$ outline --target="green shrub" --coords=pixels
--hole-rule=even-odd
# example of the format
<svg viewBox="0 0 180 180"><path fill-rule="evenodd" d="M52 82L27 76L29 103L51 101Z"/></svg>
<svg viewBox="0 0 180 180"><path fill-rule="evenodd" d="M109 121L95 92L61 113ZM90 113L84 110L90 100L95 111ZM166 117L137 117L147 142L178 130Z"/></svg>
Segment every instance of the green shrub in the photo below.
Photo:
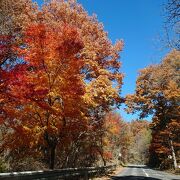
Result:
<svg viewBox="0 0 180 180"><path fill-rule="evenodd" d="M6 172L7 169L6 164L3 160L0 159L0 173Z"/></svg>

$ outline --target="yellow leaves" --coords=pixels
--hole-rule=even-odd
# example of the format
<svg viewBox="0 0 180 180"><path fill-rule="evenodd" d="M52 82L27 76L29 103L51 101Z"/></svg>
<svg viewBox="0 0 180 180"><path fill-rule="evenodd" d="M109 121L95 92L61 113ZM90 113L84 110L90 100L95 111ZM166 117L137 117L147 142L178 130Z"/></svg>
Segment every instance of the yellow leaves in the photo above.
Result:
<svg viewBox="0 0 180 180"><path fill-rule="evenodd" d="M41 128L38 126L34 126L33 129L32 129L35 134L37 134L41 132L43 128Z"/></svg>
<svg viewBox="0 0 180 180"><path fill-rule="evenodd" d="M23 126L23 130L26 132L30 132L32 130L26 126Z"/></svg>
<svg viewBox="0 0 180 180"><path fill-rule="evenodd" d="M98 104L94 102L91 95L89 94L91 93L85 93L84 97L84 101L87 106L91 106L95 108L97 105Z"/></svg>
<svg viewBox="0 0 180 180"><path fill-rule="evenodd" d="M56 91L56 88L53 88L55 89L51 91L46 95L49 96L53 99L57 98L58 96L59 98L59 93L60 92ZM58 90L59 89L57 89L57 90Z"/></svg>
<svg viewBox="0 0 180 180"><path fill-rule="evenodd" d="M110 143L108 138L106 136L103 140L103 146L108 146Z"/></svg>
<svg viewBox="0 0 180 180"><path fill-rule="evenodd" d="M177 83L171 80L168 85L168 89L165 89L164 92L165 97L170 100L175 99L173 100L180 99L180 88L179 88Z"/></svg>
<svg viewBox="0 0 180 180"><path fill-rule="evenodd" d="M118 96L118 91L114 88L113 87L111 82L107 77L107 76L100 75L97 79L93 80L92 82L88 84L86 88L86 92L84 96L86 102L91 104L94 107L101 105L110 105L112 101L116 99Z"/></svg>

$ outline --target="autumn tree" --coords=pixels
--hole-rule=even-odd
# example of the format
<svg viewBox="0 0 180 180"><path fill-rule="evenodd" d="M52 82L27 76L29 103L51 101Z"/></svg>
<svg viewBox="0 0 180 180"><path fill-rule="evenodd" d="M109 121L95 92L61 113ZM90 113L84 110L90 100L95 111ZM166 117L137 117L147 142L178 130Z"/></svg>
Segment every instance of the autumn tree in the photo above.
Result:
<svg viewBox="0 0 180 180"><path fill-rule="evenodd" d="M3 107L6 111L6 117L4 113L0 124L7 130L3 132L3 142L1 145L1 150L9 150L9 156L15 161L26 156L34 157L49 164L49 168L53 169L56 164L59 167L63 167L63 163L66 167L73 166L85 166L90 165L97 160L97 156L93 156L93 141L86 141L98 134L104 122L103 120L106 113L121 102L119 94L121 88L123 75L119 71L120 66L119 57L119 52L124 44L120 41L113 45L108 38L107 34L103 29L102 24L98 23L97 19L88 15L81 5L73 1L63 1L53 0L44 4L41 10L37 10L36 6L29 1L20 1L12 3L8 3L6 7L12 10L13 16L7 9L3 9L3 12L13 18L10 25L10 29L17 34L17 43L12 48L13 52L12 57L16 57L15 62L11 68L3 69L2 73L5 80L3 84L7 87L4 92L11 100L3 104ZM16 5L26 14L16 12ZM9 51L8 50L2 57L8 59ZM29 19L22 24L22 17ZM2 34L6 31L1 27ZM96 142L102 139L97 137ZM92 132L98 132L97 134Z"/></svg>
<svg viewBox="0 0 180 180"><path fill-rule="evenodd" d="M175 154L179 154L179 145L178 134L179 132L177 128L179 127L179 94L180 96L179 81L180 54L178 50L174 50L167 55L161 63L156 65L152 65L140 71L140 73L136 83L136 89L135 94L127 96L126 102L128 107L127 110L129 112L140 112L140 117L142 118L151 115L153 116L152 121L151 127L152 131L152 140L150 150L151 155L152 159L150 159L151 164L158 166L164 163L168 157L172 152L170 143L170 139L172 140L174 149L175 149Z"/></svg>
<svg viewBox="0 0 180 180"><path fill-rule="evenodd" d="M101 129L99 136L97 131L96 133L98 138L102 138L101 141L94 141L98 143L101 142L101 144L97 144L96 147L97 149L100 153L101 157L105 163L106 165L106 161L110 161L117 164L122 163L134 163L138 164L143 162L145 165L148 161L149 152L149 148L151 137L151 132L149 126L149 122L145 120L133 120L130 122L126 122L124 119L123 121L122 117L116 112L113 111L106 114L103 125Z"/></svg>
<svg viewBox="0 0 180 180"><path fill-rule="evenodd" d="M118 163L118 156L120 152L120 143L119 139L121 128L122 123L124 123L120 115L114 111L108 112L104 118L104 122L101 128L101 135L98 136L102 139L101 140L96 142L100 142L102 143L98 146L100 154L104 162L104 165L106 165L106 162L110 161L116 163Z"/></svg>
<svg viewBox="0 0 180 180"><path fill-rule="evenodd" d="M83 84L81 77L80 70L82 66L82 61L73 56L84 46L79 39L75 29L64 26L61 31L56 32L52 32L52 29L47 28L43 25L31 26L27 31L25 37L25 41L30 48L30 50L26 49L21 52L28 64L17 65L8 73L9 79L8 85L11 94L14 98L18 98L21 102L22 108L19 108L17 113L23 113L19 119L22 118L22 120L19 124L20 127L16 127L17 131L16 133L24 133L24 137L28 135L29 143L26 138L27 146L33 147L39 143L38 141L42 134L47 145L48 152L50 155L49 161L51 169L53 167L55 155L55 151L59 136L61 136L61 130L65 125L68 118L77 117L82 108L80 107L82 98L78 98L83 95ZM19 146L16 140L15 144L11 143L12 147ZM77 101L80 103L75 108L73 105ZM31 119L31 123L29 125L29 119ZM13 124L9 125L14 128ZM68 53L66 49L70 49ZM8 141L11 139L9 136ZM20 141L25 145L22 140ZM28 105L24 105L25 102ZM7 145L9 144L4 141ZM15 125L17 126L17 121ZM31 133L33 137L30 136ZM14 134L13 138L15 138ZM43 142L41 142L42 146Z"/></svg>
<svg viewBox="0 0 180 180"><path fill-rule="evenodd" d="M10 70L17 62L17 53L14 49L22 45L21 37L22 33L23 27L33 20L33 16L30 15L36 15L35 11L36 7L35 6L31 1L21 0L16 1L12 0L1 0L0 3L0 123L1 121L0 129L0 133L4 134L8 132L9 130L6 126L2 124L8 117L9 115L7 109L11 109L12 107L15 103L14 98L12 98L8 92L8 88L6 83L7 79L6 72ZM3 141L3 136L1 141Z"/></svg>
<svg viewBox="0 0 180 180"><path fill-rule="evenodd" d="M35 6L31 1L27 0L20 0L16 1L12 0L1 0L0 3L0 71L2 71L2 67L3 65L3 69L9 69L9 66L13 64L12 63L16 61L17 57L17 54L15 50L14 52L14 47L19 47L17 46L22 45L21 38L21 34L23 27L29 23L27 22L31 22L33 18L32 14L34 13L35 15ZM5 92L2 89L3 82L2 77L3 77L2 72L0 72L1 73L0 80L1 92Z"/></svg>
<svg viewBox="0 0 180 180"><path fill-rule="evenodd" d="M149 126L150 123L148 121L144 120L134 120L129 123L131 134L131 142L129 148L129 155L128 162L137 164L138 163L145 164L148 162L149 154L149 147L151 139L151 132Z"/></svg>
<svg viewBox="0 0 180 180"><path fill-rule="evenodd" d="M30 1L28 0L1 0L0 3L0 106L1 108L0 117L2 121L8 116L4 106L6 104L15 100L11 98L7 92L7 84L5 83L7 80L5 76L6 72L19 62L17 59L18 59L17 51L15 49L23 44L22 40L22 36L23 28L29 23L33 21L36 14L36 5ZM11 105L8 107L11 108Z"/></svg>

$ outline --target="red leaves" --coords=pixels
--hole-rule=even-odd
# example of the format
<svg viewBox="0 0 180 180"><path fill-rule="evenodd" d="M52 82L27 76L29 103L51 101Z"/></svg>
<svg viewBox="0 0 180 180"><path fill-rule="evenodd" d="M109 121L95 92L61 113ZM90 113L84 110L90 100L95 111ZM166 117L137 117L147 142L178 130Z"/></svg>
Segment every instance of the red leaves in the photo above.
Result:
<svg viewBox="0 0 180 180"><path fill-rule="evenodd" d="M16 37L3 37L0 46L0 63L12 56L15 60L15 63L1 71L3 75L0 80L0 87L3 87L3 93L0 94L0 98L4 102L0 104L5 108L7 115L3 122L8 122L13 134L7 135L8 143L13 140L13 145L8 145L13 152L13 146L26 151L39 152L42 156L43 150L49 151L54 147L58 146L58 153L70 156L65 152L67 148L73 154L73 158L67 158L72 159L80 154L82 158L87 159L87 154L83 153L90 150L95 143L102 156L103 148L101 142L103 134L107 129L103 129L104 123L103 117L119 99L118 91L113 85L112 81L116 80L119 89L122 82L122 75L118 70L120 66L118 54L122 47L122 43L117 43L114 47L110 42L101 25L93 18L89 17L83 9L78 4L67 1L54 1L45 5L42 9L38 11L35 6L31 7L30 3L26 3L28 6L27 12L21 12L12 13L13 24L12 31ZM119 130L118 121L111 120L112 125L109 129L113 135L117 135ZM90 154L88 158L94 159L92 163L97 159L97 155ZM23 140L25 144L34 144L31 146L26 146L35 149L26 149L23 145ZM25 5L23 1L12 6ZM30 20L26 20L27 16L31 16ZM89 74L90 82L86 80ZM24 16L25 21L20 22ZM21 126L15 126L16 123ZM26 138L31 134L30 138ZM111 156L107 155L108 159ZM26 127L25 129L20 127ZM78 152L76 148L79 148ZM18 138L15 137L22 136Z"/></svg>
<svg viewBox="0 0 180 180"><path fill-rule="evenodd" d="M44 61L43 57L55 58L55 60L58 56L61 60L64 58L68 58L72 56L75 58L76 53L80 52L80 51L84 46L79 34L76 28L72 26L70 26L66 24L59 25L59 27L55 29L44 24L33 24L27 28L25 35L25 41L27 44L31 49L29 53L29 59L27 56L26 59L32 64Z"/></svg>
<svg viewBox="0 0 180 180"><path fill-rule="evenodd" d="M79 51L83 49L84 46L82 40L81 40L78 32L76 28L74 27L69 27L68 25L64 25L62 31L62 37L63 41L61 47L63 48L64 54L75 54L79 52Z"/></svg>
<svg viewBox="0 0 180 180"><path fill-rule="evenodd" d="M113 155L112 157L112 152L107 152L109 151L105 152L104 153L103 155L106 160L108 160L112 159Z"/></svg>

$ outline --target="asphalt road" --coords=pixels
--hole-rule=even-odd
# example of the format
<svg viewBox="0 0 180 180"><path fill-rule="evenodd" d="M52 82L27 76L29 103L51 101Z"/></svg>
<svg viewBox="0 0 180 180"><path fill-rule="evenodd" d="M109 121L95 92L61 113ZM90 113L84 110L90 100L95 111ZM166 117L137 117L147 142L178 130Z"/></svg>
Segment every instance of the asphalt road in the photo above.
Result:
<svg viewBox="0 0 180 180"><path fill-rule="evenodd" d="M151 169L145 166L139 165L133 165L131 166L125 167L123 171L115 176L111 177L112 180L180 180L180 175L175 175L164 172Z"/></svg>

